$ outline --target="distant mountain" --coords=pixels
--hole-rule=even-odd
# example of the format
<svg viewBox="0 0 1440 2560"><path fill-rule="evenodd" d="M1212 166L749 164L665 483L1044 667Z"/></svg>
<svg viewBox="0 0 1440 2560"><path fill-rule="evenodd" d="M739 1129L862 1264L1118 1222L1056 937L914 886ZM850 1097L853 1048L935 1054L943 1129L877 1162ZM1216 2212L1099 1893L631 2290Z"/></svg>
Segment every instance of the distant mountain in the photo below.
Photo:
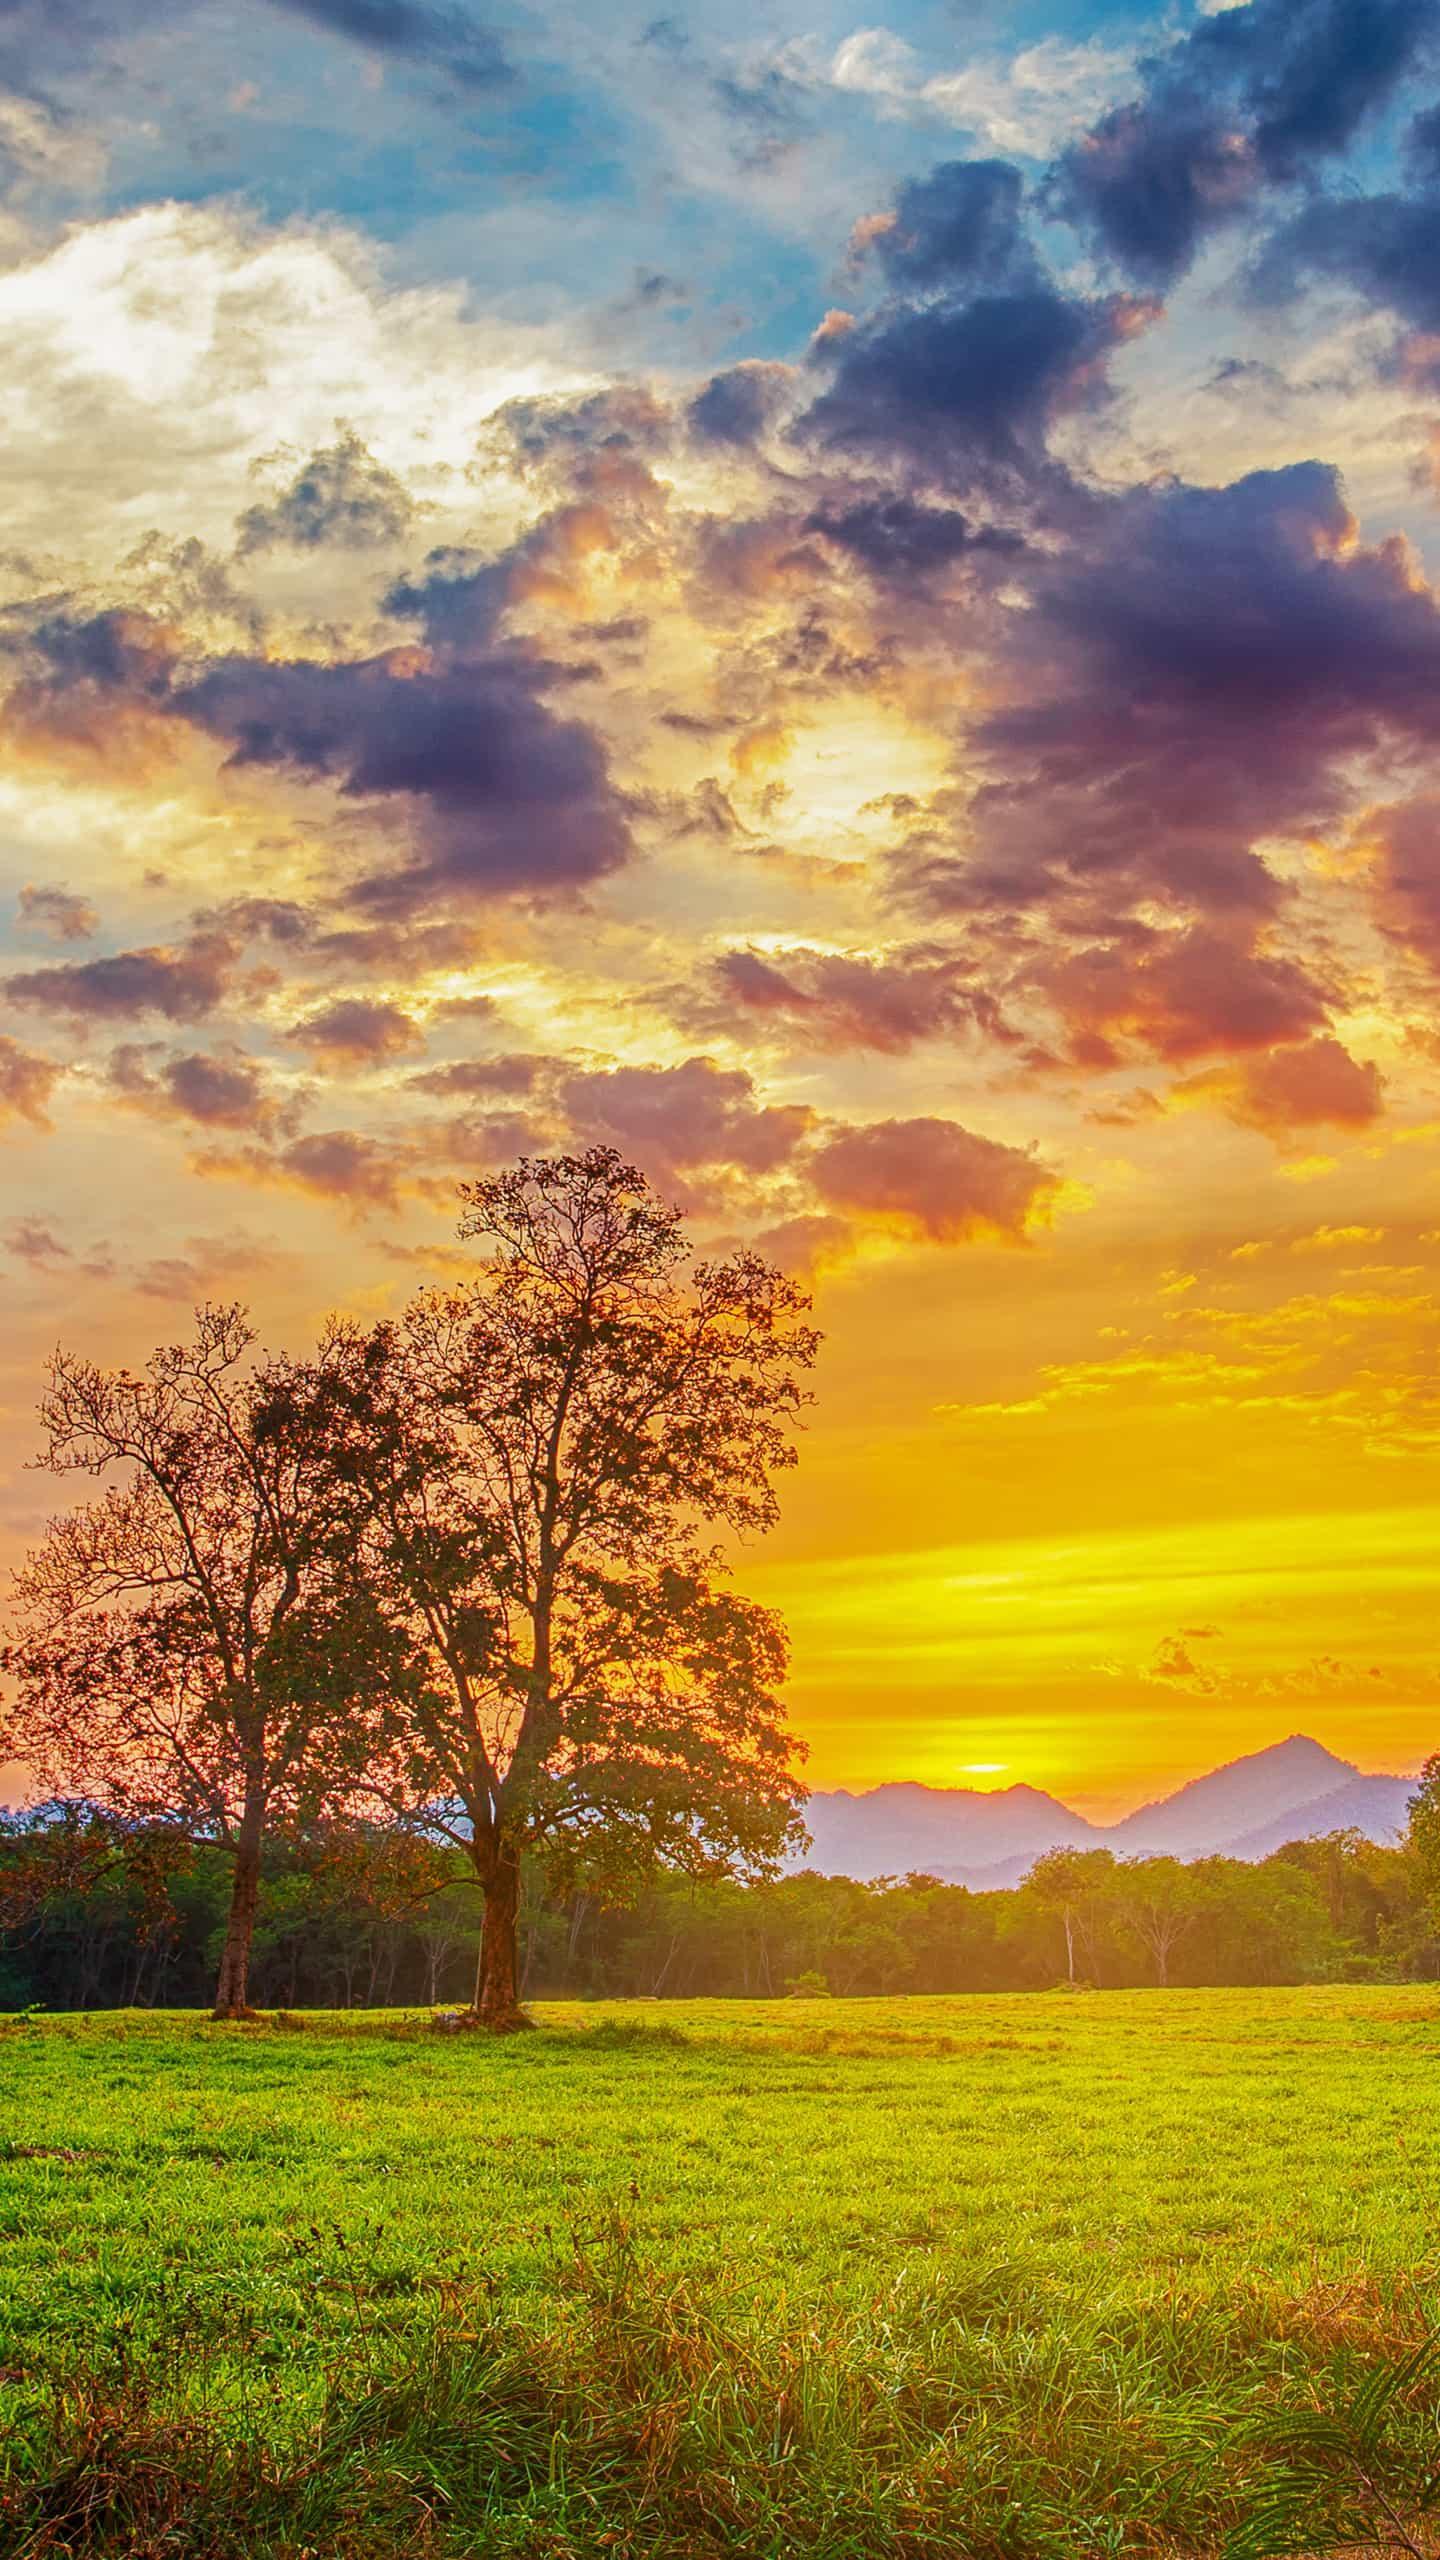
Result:
<svg viewBox="0 0 1440 2560"><path fill-rule="evenodd" d="M1111 1828L1109 1844L1128 1854L1170 1854L1185 1858L1212 1853L1221 1843L1320 1799L1360 1775L1356 1769L1308 1737L1293 1734L1285 1741L1239 1759L1193 1781L1168 1798L1143 1806Z"/></svg>
<svg viewBox="0 0 1440 2560"><path fill-rule="evenodd" d="M847 1790L811 1795L805 1816L813 1844L805 1863L821 1872L866 1878L915 1870L936 1871L942 1862L948 1874L956 1865L987 1867L1020 1853L1027 1862L1042 1848L1054 1845L1092 1845L1100 1836L1088 1822L1051 1796L1024 1784L993 1791L935 1789L903 1781L855 1795Z"/></svg>
<svg viewBox="0 0 1440 2560"><path fill-rule="evenodd" d="M1276 1817L1227 1844L1227 1854L1249 1860L1262 1859L1297 1836L1318 1836L1352 1827L1377 1843L1392 1841L1407 1828L1409 1800L1415 1790L1415 1779L1378 1775L1360 1775L1296 1813Z"/></svg>
<svg viewBox="0 0 1440 2560"><path fill-rule="evenodd" d="M994 1791L933 1788L907 1781L864 1792L823 1791L811 1796L805 1813L813 1844L802 1864L820 1872L867 1879L920 1871L987 1891L1018 1885L1034 1859L1053 1846L1107 1847L1124 1856L1168 1854L1187 1859L1220 1853L1258 1861L1289 1840L1354 1827L1375 1841L1389 1841L1405 1828L1413 1778L1363 1773L1307 1736L1294 1736L1226 1765L1108 1827L1096 1826L1049 1794L1021 1784Z"/></svg>

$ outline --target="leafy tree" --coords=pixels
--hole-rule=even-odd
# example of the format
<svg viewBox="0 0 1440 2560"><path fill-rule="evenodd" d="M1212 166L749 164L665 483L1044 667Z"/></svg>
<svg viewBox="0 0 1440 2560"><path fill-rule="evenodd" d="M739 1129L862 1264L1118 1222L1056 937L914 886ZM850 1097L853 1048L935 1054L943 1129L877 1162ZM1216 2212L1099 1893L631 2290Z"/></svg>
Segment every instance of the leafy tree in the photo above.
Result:
<svg viewBox="0 0 1440 2560"><path fill-rule="evenodd" d="M1204 1887L1194 1871L1169 1855L1120 1861L1114 1886L1116 1916L1121 1929L1147 1951L1158 1986L1168 1985L1171 1956L1202 1915Z"/></svg>
<svg viewBox="0 0 1440 2560"><path fill-rule="evenodd" d="M199 1309L192 1341L156 1350L143 1373L106 1369L62 1351L53 1360L39 1414L47 1437L41 1463L54 1472L112 1478L98 1498L55 1520L17 1579L18 1630L0 1658L17 1691L0 1733L0 1755L22 1759L59 1795L83 1795L124 1821L179 1826L230 1853L234 1877L214 1999L217 2018L244 2015L264 1838L276 1816L312 1818L351 1786L367 1748L367 1721L356 1713L380 1680L387 1630L352 1574L330 1509L324 1452L295 1402L288 1365L257 1357L245 1312L234 1306Z"/></svg>
<svg viewBox="0 0 1440 2560"><path fill-rule="evenodd" d="M787 1651L779 1619L729 1589L713 1532L762 1533L776 1517L775 1475L794 1461L792 1431L818 1341L797 1288L750 1251L711 1264L692 1260L679 1218L612 1149L536 1162L464 1188L461 1234L483 1248L476 1276L450 1291L423 1294L393 1323L333 1330L318 1373L341 1495L364 1523L369 1582L424 1674L397 1735L386 1800L466 1850L485 1898L475 2013L492 2028L520 2023L516 1924L524 1853L543 1847L552 1877L593 1882L613 1898L659 1866L699 1876L770 1869L799 1829L795 1750L777 1698Z"/></svg>
<svg viewBox="0 0 1440 2560"><path fill-rule="evenodd" d="M1432 1755L1423 1765L1415 1795L1409 1799L1409 1822L1407 1842L1417 1870L1422 1893L1434 1917L1440 1921L1440 1755Z"/></svg>
<svg viewBox="0 0 1440 2560"><path fill-rule="evenodd" d="M1045 1853L1032 1864L1024 1881L1024 1890L1059 1916L1064 1932L1067 1980L1073 1985L1077 1978L1076 1951L1079 1944L1087 1956L1090 1979L1098 1978L1098 1930L1112 1898L1117 1859L1107 1848L1087 1851L1061 1846Z"/></svg>

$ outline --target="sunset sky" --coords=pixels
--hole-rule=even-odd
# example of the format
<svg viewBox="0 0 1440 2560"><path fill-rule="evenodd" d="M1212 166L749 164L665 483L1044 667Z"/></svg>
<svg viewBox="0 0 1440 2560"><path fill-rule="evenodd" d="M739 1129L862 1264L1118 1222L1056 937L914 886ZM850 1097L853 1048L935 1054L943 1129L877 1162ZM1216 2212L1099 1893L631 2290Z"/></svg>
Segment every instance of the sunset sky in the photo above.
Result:
<svg viewBox="0 0 1440 2560"><path fill-rule="evenodd" d="M53 1498L27 1466L41 1365L53 1343L135 1360L207 1297L248 1299L270 1339L299 1348L331 1306L377 1311L452 1271L455 1182L523 1154L612 1140L686 1206L706 1246L751 1239L812 1281L828 1342L783 1528L739 1573L792 1623L792 1707L817 1785L1032 1783L1107 1813L1298 1728L1369 1767L1412 1769L1440 1740L1440 302L1440 0L1252 0L1236 8L901 0L880 18L830 0L603 0L1 0L0 1135L4 1165L0 1545L17 1559Z"/></svg>

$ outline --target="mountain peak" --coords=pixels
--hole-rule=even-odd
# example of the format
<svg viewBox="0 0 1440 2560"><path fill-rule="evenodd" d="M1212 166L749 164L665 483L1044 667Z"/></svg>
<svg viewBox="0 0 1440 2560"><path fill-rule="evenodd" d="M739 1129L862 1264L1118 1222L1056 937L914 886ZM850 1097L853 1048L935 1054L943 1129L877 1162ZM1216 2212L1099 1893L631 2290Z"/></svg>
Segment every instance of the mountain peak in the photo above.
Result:
<svg viewBox="0 0 1440 2560"><path fill-rule="evenodd" d="M1053 1847L1110 1847L1123 1856L1166 1854L1187 1858L1219 1853L1266 1855L1264 1847L1355 1821L1374 1838L1392 1837L1403 1825L1410 1780L1382 1775L1371 1779L1309 1735L1296 1733L1235 1759L1103 1829L1025 1781L993 1789L931 1787L919 1781L893 1781L868 1791L818 1793L810 1799L806 1818L814 1841L808 1862L825 1872L866 1878L921 1870L987 1885L1016 1882L1038 1855Z"/></svg>
<svg viewBox="0 0 1440 2560"><path fill-rule="evenodd" d="M1221 1840L1293 1812L1359 1775L1358 1770L1309 1736L1296 1733L1193 1780L1168 1797L1143 1806L1115 1826L1115 1837L1129 1850L1185 1855L1202 1854Z"/></svg>

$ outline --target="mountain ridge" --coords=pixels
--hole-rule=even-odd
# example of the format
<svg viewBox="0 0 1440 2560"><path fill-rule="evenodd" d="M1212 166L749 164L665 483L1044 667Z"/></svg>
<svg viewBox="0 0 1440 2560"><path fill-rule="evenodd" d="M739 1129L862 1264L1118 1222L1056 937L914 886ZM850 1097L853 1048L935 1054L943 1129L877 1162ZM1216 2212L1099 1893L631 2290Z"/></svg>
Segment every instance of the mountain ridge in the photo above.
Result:
<svg viewBox="0 0 1440 2560"><path fill-rule="evenodd" d="M1362 1770L1304 1734L1295 1734L1205 1773L1109 1824L1094 1823L1045 1791L1020 1781L998 1790L933 1788L917 1780L892 1780L872 1789L816 1791L805 1808L812 1847L792 1865L868 1881L882 1875L924 1872L981 1889L1011 1888L1049 1847L1108 1848L1125 1856L1167 1854L1187 1859L1223 1853L1256 1862L1290 1839L1353 1826L1380 1843L1404 1830L1413 1776Z"/></svg>

